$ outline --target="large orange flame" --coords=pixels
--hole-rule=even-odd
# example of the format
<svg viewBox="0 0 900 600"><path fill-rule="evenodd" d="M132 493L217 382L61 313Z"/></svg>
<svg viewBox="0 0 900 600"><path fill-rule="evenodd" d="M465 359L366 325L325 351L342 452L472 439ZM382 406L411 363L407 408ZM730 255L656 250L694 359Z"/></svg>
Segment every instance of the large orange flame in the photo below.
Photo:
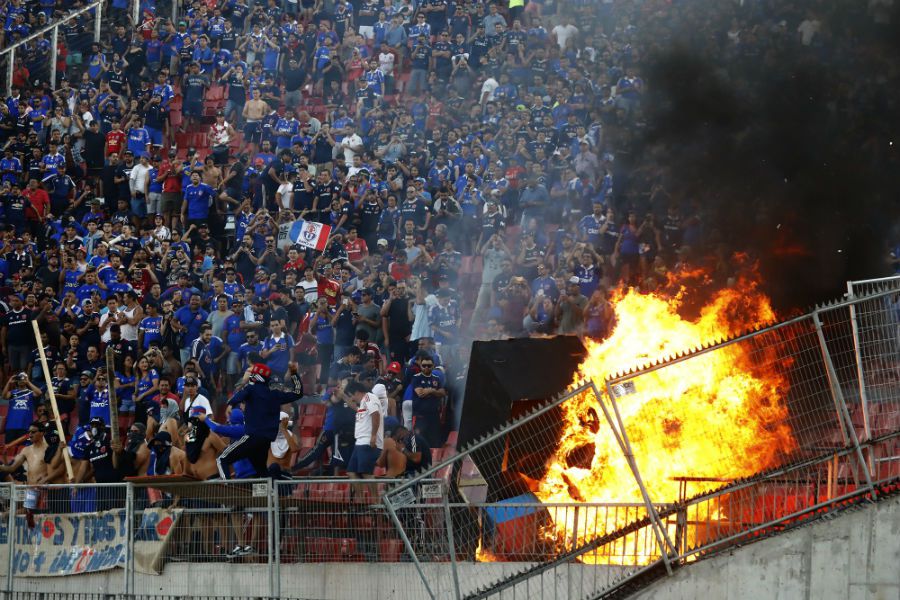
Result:
<svg viewBox="0 0 900 600"><path fill-rule="evenodd" d="M788 383L785 370L759 366L779 363L770 356L759 355L767 350L754 347L752 356L746 344L732 344L635 377L615 400L639 470L653 503L673 502L686 493L697 493L713 482L685 484L677 478L690 477L726 480L748 476L775 465L797 446L787 423L788 412L784 401ZM586 341L588 356L579 369L577 379L593 380L604 393L603 382L617 371L735 335L775 320L775 314L753 271L711 295L710 300L692 317L684 317L690 298L689 289L700 289L709 282L701 272L685 273L670 282L669 292L643 293L633 289L616 291L612 299L617 324L609 337L599 343ZM564 432L535 495L545 502L631 503L643 501L634 475L593 394L587 392L563 404ZM555 522L558 537L571 540L573 529L584 531L586 523ZM604 529L610 531L626 523L606 523ZM601 400L610 408L607 397Z"/></svg>

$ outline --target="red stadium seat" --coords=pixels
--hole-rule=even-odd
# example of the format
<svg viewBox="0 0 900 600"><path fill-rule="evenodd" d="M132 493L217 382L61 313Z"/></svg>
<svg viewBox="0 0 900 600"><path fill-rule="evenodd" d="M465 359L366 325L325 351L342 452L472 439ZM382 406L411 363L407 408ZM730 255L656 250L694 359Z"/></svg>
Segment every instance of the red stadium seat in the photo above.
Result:
<svg viewBox="0 0 900 600"><path fill-rule="evenodd" d="M308 404L304 406L304 415L325 415L327 408L324 404Z"/></svg>
<svg viewBox="0 0 900 600"><path fill-rule="evenodd" d="M300 422L300 426L303 428L321 429L324 424L324 414L319 415L305 415L301 417Z"/></svg>
<svg viewBox="0 0 900 600"><path fill-rule="evenodd" d="M357 541L353 538L311 538L305 538L305 555L308 562L351 562L359 560L359 556L357 553Z"/></svg>
<svg viewBox="0 0 900 600"><path fill-rule="evenodd" d="M205 95L205 100L210 101L217 101L225 99L225 87L220 85L211 85L207 91Z"/></svg>

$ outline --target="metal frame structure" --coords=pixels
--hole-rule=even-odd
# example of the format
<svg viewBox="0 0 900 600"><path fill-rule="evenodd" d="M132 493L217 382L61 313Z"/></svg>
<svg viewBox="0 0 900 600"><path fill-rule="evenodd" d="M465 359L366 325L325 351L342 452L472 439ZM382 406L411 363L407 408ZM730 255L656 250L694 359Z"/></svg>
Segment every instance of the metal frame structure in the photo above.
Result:
<svg viewBox="0 0 900 600"><path fill-rule="evenodd" d="M900 285L879 281L877 290L816 308L811 313L605 379L602 387L584 381L411 479L350 481L341 478L152 484L170 499L185 498L179 506L188 517L170 555L186 562L223 561L208 548L214 542L218 548L244 536L265 551L244 560L255 574L265 565L267 584L253 583L263 597L280 597L283 590L303 596L292 570L327 562L388 562L395 595L446 600L505 598L600 598L667 573L709 554L769 535L857 502L874 501L900 478L900 382L891 378L900 364ZM736 482L696 473L689 483L700 488L690 498L682 481L677 499L654 497L641 461L647 459L632 445L627 416L632 391L642 389L641 377L676 377L679 365L716 352L757 350L764 369L774 343L790 355L792 383L785 396L796 447L769 470ZM539 451L558 441L561 414L567 403L578 401L596 408L598 427L608 427L643 501L630 504L576 502L546 503L515 496L508 487L494 497L510 500L480 499L461 493L469 465L488 459L518 460L523 451ZM105 594L137 599L145 579L136 580L135 537L145 527L146 487L130 484L100 486L91 483L80 488L117 489L115 509L124 512L128 540L121 580L115 573ZM0 512L5 504L7 525L5 595L70 593L79 576L19 579L14 562L17 534L25 520L17 513L24 487L0 484ZM348 581L334 598L360 598L368 582ZM189 582L167 582L173 596L191 597ZM562 537L545 535L559 522L574 524ZM326 546L336 541L353 545L335 555ZM484 487L505 485L503 476L488 476ZM234 532L240 520L251 525L249 534Z"/></svg>
<svg viewBox="0 0 900 600"><path fill-rule="evenodd" d="M871 382L858 374L874 368L867 361L875 352L900 365L900 343L892 343L900 331L900 318L889 306L900 287L900 277L859 283L875 285L859 298L851 293L849 299L816 307L811 313L606 378L602 394L592 382L580 383L575 389L479 440L456 455L422 474L423 478L448 473L451 487L463 461L498 442L528 431L538 420L584 392L593 394L596 407L602 413L645 501L646 517L616 531L598 531L580 547L568 549L536 563L507 571L490 585L471 590L454 589L451 598L498 598L512 588L514 597L544 598L543 579L579 561L590 551L603 556L624 536L639 530L656 540L658 559L637 570L625 570L616 584L597 587L586 596L599 597L627 581L655 569L671 573L674 568L695 559L698 555L753 536L761 532L855 498L878 499L878 484L900 476L900 457L889 456L900 433L900 384L888 386L881 398L890 400L890 431L872 430L865 393ZM658 375L687 361L737 345L753 350L773 347L782 344L798 358L798 390L787 399L798 447L790 461L772 471L714 490L702 490L701 495L670 509L671 498L653 498L648 492L619 407L616 389L630 385L640 388L640 378L654 372ZM690 539L688 526L707 532L712 526L709 512L698 509L704 502L737 501L741 494L754 494L754 501L764 502L762 490L769 490L791 478L791 484L800 487L815 484L814 501L786 497L784 506L764 518L729 524L729 529L699 543ZM458 553L451 553L449 568L442 573L427 572L414 555L414 548L407 546L430 598L445 597L436 590L446 589L446 580L456 577ZM418 485L416 479L391 490L383 499L388 511L405 504L408 491ZM862 422L853 418L857 412L864 414ZM825 398L832 408L824 412ZM859 397L847 393L859 389Z"/></svg>
<svg viewBox="0 0 900 600"><path fill-rule="evenodd" d="M41 38L47 33L51 33L50 82L56 82L57 51L59 27L87 12L95 11L94 33L94 42L99 42L100 38L104 0L98 0L67 15L57 22L52 23L14 44L0 50L0 59L7 55L6 92L8 96L11 92L14 69L16 49L33 40Z"/></svg>

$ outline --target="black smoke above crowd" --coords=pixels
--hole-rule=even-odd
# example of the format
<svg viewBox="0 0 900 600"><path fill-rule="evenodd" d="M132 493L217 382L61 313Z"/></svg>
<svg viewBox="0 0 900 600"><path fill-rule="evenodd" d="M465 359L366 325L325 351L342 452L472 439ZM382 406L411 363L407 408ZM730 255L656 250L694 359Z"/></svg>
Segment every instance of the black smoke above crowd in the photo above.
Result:
<svg viewBox="0 0 900 600"><path fill-rule="evenodd" d="M852 19L819 3L825 30L832 32L821 51L801 47L794 39L754 57L724 57L710 51L717 46L696 35L673 36L655 46L645 58L645 75L649 88L645 103L647 125L636 152L654 152L667 166L664 182L669 193L683 203L698 202L714 245L731 250L748 250L759 259L768 290L780 309L800 308L841 294L846 280L884 275L887 243L895 240L892 226L897 222L898 156L900 115L894 95L897 76L900 14L895 14L892 27L877 28L863 13ZM727 13L721 13L720 35L728 28ZM757 15L744 23L773 21Z"/></svg>

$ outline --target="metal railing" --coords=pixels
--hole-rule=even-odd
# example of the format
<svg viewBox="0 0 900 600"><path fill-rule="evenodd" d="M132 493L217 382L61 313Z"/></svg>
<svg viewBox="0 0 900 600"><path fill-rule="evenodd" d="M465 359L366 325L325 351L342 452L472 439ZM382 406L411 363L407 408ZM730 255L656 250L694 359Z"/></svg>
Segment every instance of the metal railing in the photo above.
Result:
<svg viewBox="0 0 900 600"><path fill-rule="evenodd" d="M617 493L643 498L643 514L630 523L620 523L577 536L578 544L564 546L529 563L511 566L486 585L454 576L461 562L443 570L418 569L430 598L444 597L444 590L453 589L455 598L501 597L509 589L516 598L550 598L558 590L547 582L575 578L569 597L596 597L650 571L666 572L705 553L856 498L877 498L879 482L900 477L900 320L900 294L880 282L865 295L818 307L808 314L606 379L602 391L588 382L482 439L422 475L445 478L449 490L466 500L475 480L489 500L528 497L514 473L541 484L562 472L555 495L574 498L583 492L572 477L597 481L606 477L612 463L619 463ZM689 432L704 443L704 452L682 451L680 425L703 422L704 430ZM454 527L450 538L459 548L486 539L481 528ZM406 504L415 479L387 492L384 501L388 509ZM606 558L622 554L616 549L640 539L640 560L618 564ZM739 419L744 438L740 453L731 445ZM602 449L595 443L599 437L610 443ZM703 419L685 412L705 410ZM591 451L606 452L599 462ZM548 470L548 453L557 458ZM704 379L718 383L704 388ZM691 372L707 374L698 380ZM573 531L571 524L558 529Z"/></svg>
<svg viewBox="0 0 900 600"><path fill-rule="evenodd" d="M590 381L542 405L412 479L353 481L339 478L68 486L48 486L28 503L38 507L33 525L23 511L26 489L19 486L0 486L0 572L7 594L93 592L127 598L150 592L189 598L225 588L236 597L253 596L364 600L389 596L442 599L499 598L592 598L623 589L712 553L776 532L854 502L877 498L884 483L900 480L900 314L897 291L890 289L820 307L809 314L606 380L602 392ZM709 419L700 434L709 445L699 459L674 445L665 452L653 449L652 440L675 436L683 404L647 394L687 394L685 370L698 368L746 384L767 380L753 403L732 414L719 404L738 402L726 392L711 398L707 409L727 417ZM729 446L735 415L764 417L749 430L760 443L745 447L757 461L749 463ZM633 496L633 503L592 502L588 488L611 472L617 473L616 492ZM606 442L598 474L587 442ZM542 488L555 469L563 469L560 488ZM739 364L739 373L719 372L721 364ZM722 464L735 465L735 476L723 475ZM647 402L667 410L637 410ZM365 569L366 563L385 563L389 568ZM224 581L202 579L208 570Z"/></svg>
<svg viewBox="0 0 900 600"><path fill-rule="evenodd" d="M71 12L59 20L48 25L17 42L0 50L0 61L6 60L6 92L8 96L11 92L15 66L15 55L18 48L34 40L43 38L47 33L51 33L50 50L50 83L55 86L57 65L59 28L74 19L90 11L94 11L94 25L93 36L94 42L100 42L102 15L104 0L98 0L80 9Z"/></svg>

